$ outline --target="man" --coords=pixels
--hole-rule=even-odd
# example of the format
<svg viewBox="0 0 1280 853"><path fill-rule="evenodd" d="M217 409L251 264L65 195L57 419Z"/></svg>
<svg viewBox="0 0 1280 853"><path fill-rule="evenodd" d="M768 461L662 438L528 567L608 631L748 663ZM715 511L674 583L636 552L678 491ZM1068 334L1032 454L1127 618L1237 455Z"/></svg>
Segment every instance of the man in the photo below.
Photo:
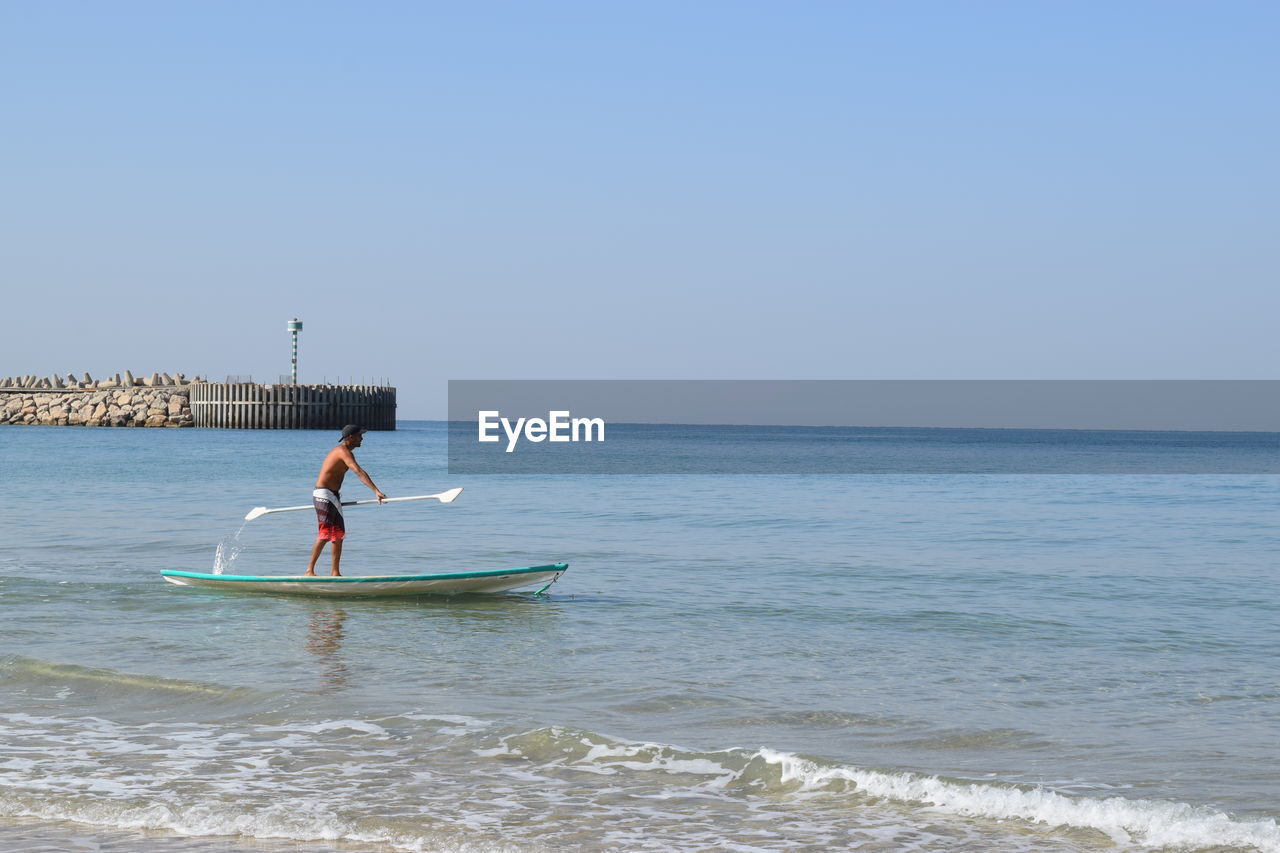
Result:
<svg viewBox="0 0 1280 853"><path fill-rule="evenodd" d="M315 576L314 568L326 542L332 542L332 576L340 576L340 561L345 528L339 493L346 473L349 469L376 494L379 504L388 498L373 482L367 473L357 464L352 451L362 444L362 435L367 430L351 423L342 429L339 444L328 452L322 464L313 493L313 502L317 515L319 531L305 575Z"/></svg>

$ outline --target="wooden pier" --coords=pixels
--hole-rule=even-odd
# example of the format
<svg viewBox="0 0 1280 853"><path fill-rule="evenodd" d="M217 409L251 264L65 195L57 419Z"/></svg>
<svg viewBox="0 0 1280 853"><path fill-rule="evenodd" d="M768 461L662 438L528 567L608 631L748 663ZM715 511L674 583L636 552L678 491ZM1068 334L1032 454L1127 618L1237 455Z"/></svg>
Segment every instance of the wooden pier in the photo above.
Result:
<svg viewBox="0 0 1280 853"><path fill-rule="evenodd" d="M396 388L384 386L350 386L199 382L190 385L190 405L195 427L238 429L313 429L336 430L347 424L357 424L372 430L395 430Z"/></svg>

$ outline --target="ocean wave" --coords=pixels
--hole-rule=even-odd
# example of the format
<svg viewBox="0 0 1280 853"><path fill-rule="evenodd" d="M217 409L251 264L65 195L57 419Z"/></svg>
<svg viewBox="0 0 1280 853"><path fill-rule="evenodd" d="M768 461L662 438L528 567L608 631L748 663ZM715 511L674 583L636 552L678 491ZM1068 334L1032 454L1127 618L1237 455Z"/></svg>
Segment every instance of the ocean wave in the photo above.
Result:
<svg viewBox="0 0 1280 853"><path fill-rule="evenodd" d="M1179 849L1236 848L1272 853L1280 850L1280 828L1275 820L1241 821L1214 809L1173 802L1121 798L1071 797L1051 791L985 782L966 782L919 774L870 770L840 765L824 765L820 762L766 749L755 754L779 770L779 783L799 785L800 790L824 790L850 784L867 795L921 805L942 813L1005 820L1020 820L1052 826L1080 827L1101 831L1117 843Z"/></svg>
<svg viewBox="0 0 1280 853"><path fill-rule="evenodd" d="M516 731L492 721L424 710L391 717L298 717L297 712L258 714L212 723L177 721L134 723L48 713L0 713L0 817L68 820L121 829L162 831L193 836L240 835L258 838L361 843L408 851L787 849L871 848L1013 853L1114 850L1232 850L1280 853L1280 830L1274 820L1244 820L1205 806L1113 796L1090 796L987 780L968 780L827 761L768 748L701 751L669 744L629 741L586 730L554 726Z"/></svg>
<svg viewBox="0 0 1280 853"><path fill-rule="evenodd" d="M192 696L206 702L212 698L224 698L235 699L254 694L253 690L195 681L132 673L106 668L93 667L36 658L18 654L0 656L0 681L37 683L44 686L69 686L77 684L91 685L99 691L106 690L121 693L163 693L172 696Z"/></svg>
<svg viewBox="0 0 1280 853"><path fill-rule="evenodd" d="M1215 809L1181 803L1116 797L1070 796L1048 790L987 781L975 782L914 773L876 770L817 760L766 748L755 751L735 749L700 754L663 744L619 742L596 734L550 728L507 738L501 747L482 753L491 757L522 756L547 766L560 765L598 774L650 771L698 778L695 787L731 790L737 788L772 796L820 794L881 799L952 815L1099 831L1117 844L1185 850L1229 848L1277 853L1280 849L1280 828L1275 820L1243 821Z"/></svg>
<svg viewBox="0 0 1280 853"><path fill-rule="evenodd" d="M417 831L400 833L341 819L330 813L297 803L272 804L236 813L228 811L219 804L195 804L177 805L158 803L131 806L113 802L67 804L54 802L28 801L0 797L0 816L51 821L66 821L125 830L162 831L184 836L242 836L262 840L280 839L304 842L326 841L374 844L382 849L410 851L414 853L535 853L546 848L484 839L473 842L459 837L456 831L443 832Z"/></svg>

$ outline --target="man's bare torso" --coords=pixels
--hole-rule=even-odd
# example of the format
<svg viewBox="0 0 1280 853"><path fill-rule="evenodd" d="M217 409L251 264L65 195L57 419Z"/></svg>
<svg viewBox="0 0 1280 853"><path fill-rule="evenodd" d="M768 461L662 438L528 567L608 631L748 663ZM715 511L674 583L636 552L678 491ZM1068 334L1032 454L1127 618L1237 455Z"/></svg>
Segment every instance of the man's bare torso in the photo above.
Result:
<svg viewBox="0 0 1280 853"><path fill-rule="evenodd" d="M340 491L346 472L355 465L354 457L350 449L340 443L328 453L323 461L314 489L328 489L336 493Z"/></svg>

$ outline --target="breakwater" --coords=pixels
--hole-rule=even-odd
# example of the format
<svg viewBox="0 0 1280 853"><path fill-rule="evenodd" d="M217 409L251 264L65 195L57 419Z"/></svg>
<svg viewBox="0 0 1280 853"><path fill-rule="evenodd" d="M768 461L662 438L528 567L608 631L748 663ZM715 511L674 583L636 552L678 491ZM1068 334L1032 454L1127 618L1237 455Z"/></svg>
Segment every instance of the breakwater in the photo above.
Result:
<svg viewBox="0 0 1280 853"><path fill-rule="evenodd" d="M396 392L395 387L356 385L348 386L198 382L191 386L191 409L196 427L255 429L339 429L350 422L374 430L395 430Z"/></svg>
<svg viewBox="0 0 1280 853"><path fill-rule="evenodd" d="M0 378L0 424L23 425L75 425L92 426L185 427L194 425L189 402L189 389L198 378L189 382L183 374L171 375L154 373L148 377L136 377L127 372L95 381L86 373L78 379L72 375L43 377L25 376Z"/></svg>
<svg viewBox="0 0 1280 853"><path fill-rule="evenodd" d="M182 374L156 374L143 378L127 372L95 381L88 374L44 377L28 376L0 378L0 425L50 425L128 427L192 427L249 429L339 429L347 423L357 423L374 430L395 430L396 389L388 386L266 385L249 382L209 382L198 377L189 380Z"/></svg>

